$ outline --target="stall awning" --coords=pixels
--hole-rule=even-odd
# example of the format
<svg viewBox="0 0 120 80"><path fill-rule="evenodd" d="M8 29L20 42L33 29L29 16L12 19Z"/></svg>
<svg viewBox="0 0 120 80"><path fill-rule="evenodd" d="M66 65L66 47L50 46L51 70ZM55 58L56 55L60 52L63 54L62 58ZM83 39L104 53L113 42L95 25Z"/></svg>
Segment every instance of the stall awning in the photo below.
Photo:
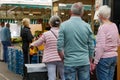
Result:
<svg viewBox="0 0 120 80"><path fill-rule="evenodd" d="M34 5L47 5L51 6L52 4L52 0L0 0L0 4L21 4Z"/></svg>
<svg viewBox="0 0 120 80"><path fill-rule="evenodd" d="M51 9L51 5L36 5L24 4L1 4L7 6L12 6L24 8L34 8L32 9L40 8L38 9L42 8L47 9L47 8Z"/></svg>

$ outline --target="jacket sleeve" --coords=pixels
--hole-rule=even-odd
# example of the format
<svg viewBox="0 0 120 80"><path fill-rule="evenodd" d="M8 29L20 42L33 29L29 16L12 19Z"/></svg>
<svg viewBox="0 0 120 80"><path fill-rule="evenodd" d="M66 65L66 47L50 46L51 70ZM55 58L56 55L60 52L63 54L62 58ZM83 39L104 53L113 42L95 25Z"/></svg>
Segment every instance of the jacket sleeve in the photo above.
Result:
<svg viewBox="0 0 120 80"><path fill-rule="evenodd" d="M94 54L94 49L95 45L94 42L95 40L94 35L89 25L89 35L88 44L89 54L89 58L93 58Z"/></svg>
<svg viewBox="0 0 120 80"><path fill-rule="evenodd" d="M33 46L39 46L43 44L44 42L45 44L45 35L43 34L40 38L32 43L30 44Z"/></svg>
<svg viewBox="0 0 120 80"><path fill-rule="evenodd" d="M34 38L30 30L28 30L27 33L27 38L28 42L30 42L31 43L33 38Z"/></svg>
<svg viewBox="0 0 120 80"><path fill-rule="evenodd" d="M99 28L98 33L96 39L97 45L96 43L95 54L95 58L94 63L97 64L98 64L99 61L104 52L105 44L105 34L103 30L104 29Z"/></svg>
<svg viewBox="0 0 120 80"><path fill-rule="evenodd" d="M23 30L22 32L23 28L21 27L20 33L20 37L22 37L22 36Z"/></svg>
<svg viewBox="0 0 120 80"><path fill-rule="evenodd" d="M11 33L9 28L8 31L8 38L11 42Z"/></svg>
<svg viewBox="0 0 120 80"><path fill-rule="evenodd" d="M60 26L59 34L58 37L57 44L57 48L58 52L61 52L63 50L64 44L64 35L63 26Z"/></svg>

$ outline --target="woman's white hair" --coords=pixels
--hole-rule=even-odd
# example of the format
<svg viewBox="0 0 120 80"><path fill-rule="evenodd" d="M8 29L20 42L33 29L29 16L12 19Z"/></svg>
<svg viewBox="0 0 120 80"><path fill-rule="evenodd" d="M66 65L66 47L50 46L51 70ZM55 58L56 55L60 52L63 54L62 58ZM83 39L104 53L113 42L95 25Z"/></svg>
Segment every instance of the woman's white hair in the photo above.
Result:
<svg viewBox="0 0 120 80"><path fill-rule="evenodd" d="M106 5L102 6L101 6L98 11L98 16L101 16L106 19L109 19L111 14L111 8Z"/></svg>
<svg viewBox="0 0 120 80"><path fill-rule="evenodd" d="M78 3L74 3L71 8L71 13L77 15L82 15L84 11L84 7L82 3L83 2L76 2Z"/></svg>

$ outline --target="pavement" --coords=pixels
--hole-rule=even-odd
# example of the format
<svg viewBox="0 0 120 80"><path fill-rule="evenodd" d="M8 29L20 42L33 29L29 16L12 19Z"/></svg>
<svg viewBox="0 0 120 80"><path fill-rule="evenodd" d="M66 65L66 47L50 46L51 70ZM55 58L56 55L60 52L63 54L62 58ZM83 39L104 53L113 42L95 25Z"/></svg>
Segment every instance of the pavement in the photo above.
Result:
<svg viewBox="0 0 120 80"><path fill-rule="evenodd" d="M9 70L8 69L8 65L6 63L2 62L0 62L0 80L22 80L22 76L14 73Z"/></svg>

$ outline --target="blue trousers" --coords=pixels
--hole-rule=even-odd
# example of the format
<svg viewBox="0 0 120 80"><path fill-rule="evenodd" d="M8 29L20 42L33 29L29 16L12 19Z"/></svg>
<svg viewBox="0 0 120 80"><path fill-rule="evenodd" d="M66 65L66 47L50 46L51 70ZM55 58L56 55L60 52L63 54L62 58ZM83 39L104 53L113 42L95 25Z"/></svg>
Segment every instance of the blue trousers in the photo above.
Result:
<svg viewBox="0 0 120 80"><path fill-rule="evenodd" d="M77 80L75 79L80 80L90 80L90 66L88 65L84 65L86 66L71 66L73 67L69 66L65 66L64 69L65 73L64 71L65 79L66 80Z"/></svg>
<svg viewBox="0 0 120 80"><path fill-rule="evenodd" d="M9 61L7 60L8 58L8 46L11 46L11 43L8 41L2 41L3 49L3 57L5 62Z"/></svg>
<svg viewBox="0 0 120 80"><path fill-rule="evenodd" d="M105 58L101 58L99 62L96 67L96 70L97 80L113 80L113 79L115 68L117 61L117 57L115 56L116 57Z"/></svg>

